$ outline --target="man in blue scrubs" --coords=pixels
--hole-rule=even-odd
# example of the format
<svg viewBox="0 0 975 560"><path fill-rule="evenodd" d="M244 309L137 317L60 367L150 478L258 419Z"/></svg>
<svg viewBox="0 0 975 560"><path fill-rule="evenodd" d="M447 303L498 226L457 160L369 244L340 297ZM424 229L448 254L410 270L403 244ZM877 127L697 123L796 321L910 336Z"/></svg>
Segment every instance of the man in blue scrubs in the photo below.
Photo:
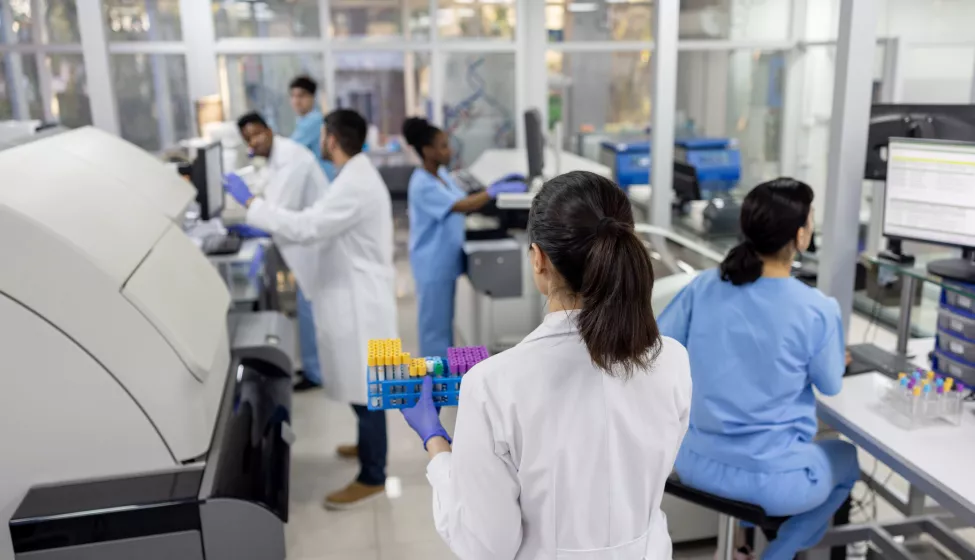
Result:
<svg viewBox="0 0 975 560"><path fill-rule="evenodd" d="M321 154L321 147L320 138L323 119L323 114L319 109L316 101L317 83L308 76L299 76L292 81L289 87L291 104L297 116L296 125L290 138L308 148L316 157L323 171L330 182L334 180L337 171L333 163L324 159Z"/></svg>
<svg viewBox="0 0 975 560"><path fill-rule="evenodd" d="M336 171L334 165L322 157L320 139L323 120L323 116L316 103L317 82L306 76L299 76L290 83L290 100L297 117L296 125L291 139L307 148L314 154L319 165L330 182L335 179ZM295 391L306 391L323 385L315 340L315 328L310 303L299 288L296 295L302 369L299 373L299 380L294 387Z"/></svg>

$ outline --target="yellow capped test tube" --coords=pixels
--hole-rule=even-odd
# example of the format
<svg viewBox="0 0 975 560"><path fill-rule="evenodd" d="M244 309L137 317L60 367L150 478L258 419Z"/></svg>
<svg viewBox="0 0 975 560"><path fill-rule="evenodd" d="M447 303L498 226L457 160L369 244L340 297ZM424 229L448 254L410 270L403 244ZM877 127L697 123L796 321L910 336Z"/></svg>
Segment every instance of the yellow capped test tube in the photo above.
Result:
<svg viewBox="0 0 975 560"><path fill-rule="evenodd" d="M952 387L954 382L953 378L949 377L948 377L944 379L944 390L945 392L950 391Z"/></svg>
<svg viewBox="0 0 975 560"><path fill-rule="evenodd" d="M935 372L931 370L929 370L926 375L927 379L929 380L933 380L935 377Z"/></svg>
<svg viewBox="0 0 975 560"><path fill-rule="evenodd" d="M916 397L921 395L922 386L920 385L915 385L913 389L913 395Z"/></svg>
<svg viewBox="0 0 975 560"><path fill-rule="evenodd" d="M907 377L907 374L903 372L902 372L898 374L898 381Z"/></svg>

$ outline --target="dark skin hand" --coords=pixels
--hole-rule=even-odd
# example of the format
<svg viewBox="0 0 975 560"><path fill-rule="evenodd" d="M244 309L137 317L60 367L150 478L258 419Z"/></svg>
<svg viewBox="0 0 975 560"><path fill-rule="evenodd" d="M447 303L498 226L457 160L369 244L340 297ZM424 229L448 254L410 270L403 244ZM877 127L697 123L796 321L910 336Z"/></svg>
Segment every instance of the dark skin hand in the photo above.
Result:
<svg viewBox="0 0 975 560"><path fill-rule="evenodd" d="M423 148L423 166L433 177L438 177L438 171L440 167L449 164L452 155L447 135L441 131L434 138L431 145ZM458 201L452 206L451 211L459 213L470 213L481 209L491 201L490 197L485 190L468 196Z"/></svg>

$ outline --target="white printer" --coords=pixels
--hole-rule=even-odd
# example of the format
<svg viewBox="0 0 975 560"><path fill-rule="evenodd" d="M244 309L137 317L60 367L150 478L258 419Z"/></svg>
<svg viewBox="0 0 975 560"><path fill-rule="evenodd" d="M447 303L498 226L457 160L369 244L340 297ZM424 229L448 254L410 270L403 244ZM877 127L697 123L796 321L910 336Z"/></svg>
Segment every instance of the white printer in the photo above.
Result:
<svg viewBox="0 0 975 560"><path fill-rule="evenodd" d="M241 413L241 384L245 366L232 356L228 323L229 293L217 272L179 227L186 208L196 195L194 187L152 155L114 136L89 126L0 151L0 415L0 516L6 526L30 487L40 484L193 468L213 486L223 484L226 497L235 497L232 482L216 481L205 465L216 462L212 448L221 446L220 429L254 431L255 417L273 418L280 426L271 439L287 440L291 380L281 377L280 402L251 407L268 409L260 414L249 408L244 428L233 428L235 414ZM40 534L37 523L45 517L43 500L32 505L21 534ZM14 559L10 531L0 531L0 560ZM17 551L17 558L43 558L47 545L34 543ZM70 516L54 491L47 496L62 505L47 518ZM76 542L90 547L98 538L84 537ZM261 434L249 441L232 444L254 447ZM286 442L274 452L288 453ZM233 465L221 466L227 477ZM275 509L264 503L258 509Z"/></svg>

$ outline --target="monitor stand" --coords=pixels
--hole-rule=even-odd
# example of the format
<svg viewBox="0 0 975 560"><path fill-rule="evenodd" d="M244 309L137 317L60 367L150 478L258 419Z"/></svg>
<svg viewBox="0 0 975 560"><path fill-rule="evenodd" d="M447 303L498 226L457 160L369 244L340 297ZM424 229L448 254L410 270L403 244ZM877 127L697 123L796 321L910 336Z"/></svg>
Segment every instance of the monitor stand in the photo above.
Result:
<svg viewBox="0 0 975 560"><path fill-rule="evenodd" d="M888 249L881 252L878 256L883 259L901 264L912 265L915 261L915 256L903 253L902 248L902 241L895 239L888 239Z"/></svg>
<svg viewBox="0 0 975 560"><path fill-rule="evenodd" d="M975 284L975 249L971 248L965 248L961 259L949 259L934 261L928 264L928 271L932 274L948 279L970 284Z"/></svg>

